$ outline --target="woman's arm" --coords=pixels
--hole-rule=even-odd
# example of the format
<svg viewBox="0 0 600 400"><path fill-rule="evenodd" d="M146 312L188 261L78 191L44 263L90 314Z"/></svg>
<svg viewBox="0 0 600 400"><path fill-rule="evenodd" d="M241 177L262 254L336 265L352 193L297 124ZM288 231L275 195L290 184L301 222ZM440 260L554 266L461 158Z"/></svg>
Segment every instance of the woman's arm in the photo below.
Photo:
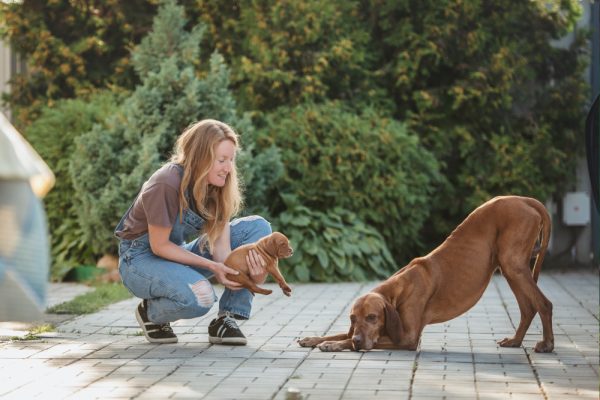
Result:
<svg viewBox="0 0 600 400"><path fill-rule="evenodd" d="M217 239L214 245L212 254L213 260L221 263L224 262L231 252L230 233L230 227L229 223L226 223L221 234Z"/></svg>
<svg viewBox="0 0 600 400"><path fill-rule="evenodd" d="M154 254L165 259L186 265L203 268L207 269L214 273L218 281L225 286L231 289L238 289L242 286L236 282L231 281L226 278L226 273L237 275L239 272L224 265L221 260L217 260L213 261L195 254L185 249L178 246L169 240L169 236L171 232L172 228L152 225L148 225L148 230L149 240L152 251Z"/></svg>
<svg viewBox="0 0 600 400"><path fill-rule="evenodd" d="M268 273L264 267L266 264L263 258L258 252L251 250L246 257L246 262L249 268L250 277L255 283L260 284L264 283L265 280ZM215 244L213 254L213 259L220 262L224 262L225 260L231 252L230 233L230 225L226 224L221 234Z"/></svg>

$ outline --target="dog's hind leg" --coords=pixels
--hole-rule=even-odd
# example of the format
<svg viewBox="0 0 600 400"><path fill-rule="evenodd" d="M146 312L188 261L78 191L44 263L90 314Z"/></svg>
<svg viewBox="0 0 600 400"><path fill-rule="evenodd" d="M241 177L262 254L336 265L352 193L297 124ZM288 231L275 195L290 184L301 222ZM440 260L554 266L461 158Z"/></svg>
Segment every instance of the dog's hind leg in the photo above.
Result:
<svg viewBox="0 0 600 400"><path fill-rule="evenodd" d="M534 349L538 352L551 352L554 347L554 339L552 325L552 304L544 295L539 288L534 277L539 273L539 266L535 266L537 271L532 273L529 267L530 254L538 237L542 219L538 213L523 212L509 222L511 229L506 229L502 231L497 240L498 252L498 260L502 272L516 297L521 313L521 320L514 337L510 339L504 339L498 343L502 346L519 346L536 312L540 314L543 330L543 340L537 343Z"/></svg>
<svg viewBox="0 0 600 400"><path fill-rule="evenodd" d="M516 272L509 270L503 272L517 300L521 314L521 319L519 325L513 338L507 338L499 342L499 345L505 347L516 347L520 345L531 322L537 311L541 319L543 330L543 340L537 343L534 349L537 352L552 352L554 345L554 339L552 327L552 304L544 295L538 287L528 269L522 268Z"/></svg>
<svg viewBox="0 0 600 400"><path fill-rule="evenodd" d="M511 289L513 292L517 300L521 316L520 317L520 322L515 334L512 338L505 338L497 343L502 347L519 347L522 343L522 341L536 313L535 309L531 302L521 290L516 283L517 279L505 276Z"/></svg>

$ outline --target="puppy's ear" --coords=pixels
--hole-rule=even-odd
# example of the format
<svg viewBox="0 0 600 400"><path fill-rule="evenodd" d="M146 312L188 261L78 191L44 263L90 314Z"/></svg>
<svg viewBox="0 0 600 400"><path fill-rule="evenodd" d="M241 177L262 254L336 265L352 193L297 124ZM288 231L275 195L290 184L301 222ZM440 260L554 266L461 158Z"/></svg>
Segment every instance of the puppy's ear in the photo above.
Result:
<svg viewBox="0 0 600 400"><path fill-rule="evenodd" d="M284 239L280 239L278 242L278 253L279 257L282 257L287 254L286 253L288 248L288 241Z"/></svg>
<svg viewBox="0 0 600 400"><path fill-rule="evenodd" d="M272 235L271 235L267 238L269 238L267 242L268 252L270 254L276 255L278 251L278 245L276 237Z"/></svg>
<svg viewBox="0 0 600 400"><path fill-rule="evenodd" d="M401 321L398 313L396 309L390 303L386 301L385 304L385 329L387 333L390 338L394 343L398 343L400 340L401 325Z"/></svg>

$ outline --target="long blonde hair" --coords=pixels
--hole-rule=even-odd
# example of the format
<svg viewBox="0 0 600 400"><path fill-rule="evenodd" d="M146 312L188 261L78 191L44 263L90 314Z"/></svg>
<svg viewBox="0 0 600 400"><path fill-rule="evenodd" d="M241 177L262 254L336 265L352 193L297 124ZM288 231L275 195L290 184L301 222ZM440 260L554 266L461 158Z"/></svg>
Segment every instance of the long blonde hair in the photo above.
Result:
<svg viewBox="0 0 600 400"><path fill-rule="evenodd" d="M183 167L183 175L180 187L180 214L189 207L185 194L186 189L190 187L192 197L191 201L195 201L196 209L205 220L202 232L206 234L200 248L207 248L212 253L214 244L228 222L241 208L242 199L235 164L228 175L224 187L217 187L209 184L207 178L209 172L215 161L215 150L218 144L226 140L231 141L238 149L238 137L232 128L226 124L217 120L205 119L190 125L178 138L170 162L177 163Z"/></svg>

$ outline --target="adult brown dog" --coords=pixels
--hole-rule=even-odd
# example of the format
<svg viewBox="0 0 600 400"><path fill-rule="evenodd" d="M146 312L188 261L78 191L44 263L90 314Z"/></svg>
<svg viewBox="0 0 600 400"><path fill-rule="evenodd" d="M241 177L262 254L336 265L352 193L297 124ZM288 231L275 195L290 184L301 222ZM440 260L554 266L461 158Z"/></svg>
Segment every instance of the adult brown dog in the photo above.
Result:
<svg viewBox="0 0 600 400"><path fill-rule="evenodd" d="M552 352L554 345L552 322L552 304L542 293L536 284L549 240L551 223L548 213L540 202L531 198L512 196L494 198L474 210L451 234L442 244L426 256L412 260L408 265L368 293L358 298L353 304L350 317L351 325L348 333L322 337L307 337L298 341L302 347L318 347L323 351L386 349L403 349L416 350L424 327L428 324L445 322L462 314L471 308L480 299L498 266L516 297L521 314L521 320L514 336L497 342L501 347L519 347L535 313L539 312L543 328L543 340L535 345L535 352ZM541 245L531 273L529 266L533 248L541 232Z"/></svg>
<svg viewBox="0 0 600 400"><path fill-rule="evenodd" d="M253 292L267 295L272 293L272 290L265 289L258 286L248 275L249 270L246 261L246 257L250 250L255 250L262 256L266 263L265 268L275 279L286 296L290 296L292 290L286 282L281 273L278 266L278 260L281 258L286 258L293 255L293 250L289 243L288 238L283 234L279 232L274 232L269 235L265 236L255 243L243 245L231 252L223 263L229 267L241 272L237 275L227 274L227 279L240 283L244 287Z"/></svg>

